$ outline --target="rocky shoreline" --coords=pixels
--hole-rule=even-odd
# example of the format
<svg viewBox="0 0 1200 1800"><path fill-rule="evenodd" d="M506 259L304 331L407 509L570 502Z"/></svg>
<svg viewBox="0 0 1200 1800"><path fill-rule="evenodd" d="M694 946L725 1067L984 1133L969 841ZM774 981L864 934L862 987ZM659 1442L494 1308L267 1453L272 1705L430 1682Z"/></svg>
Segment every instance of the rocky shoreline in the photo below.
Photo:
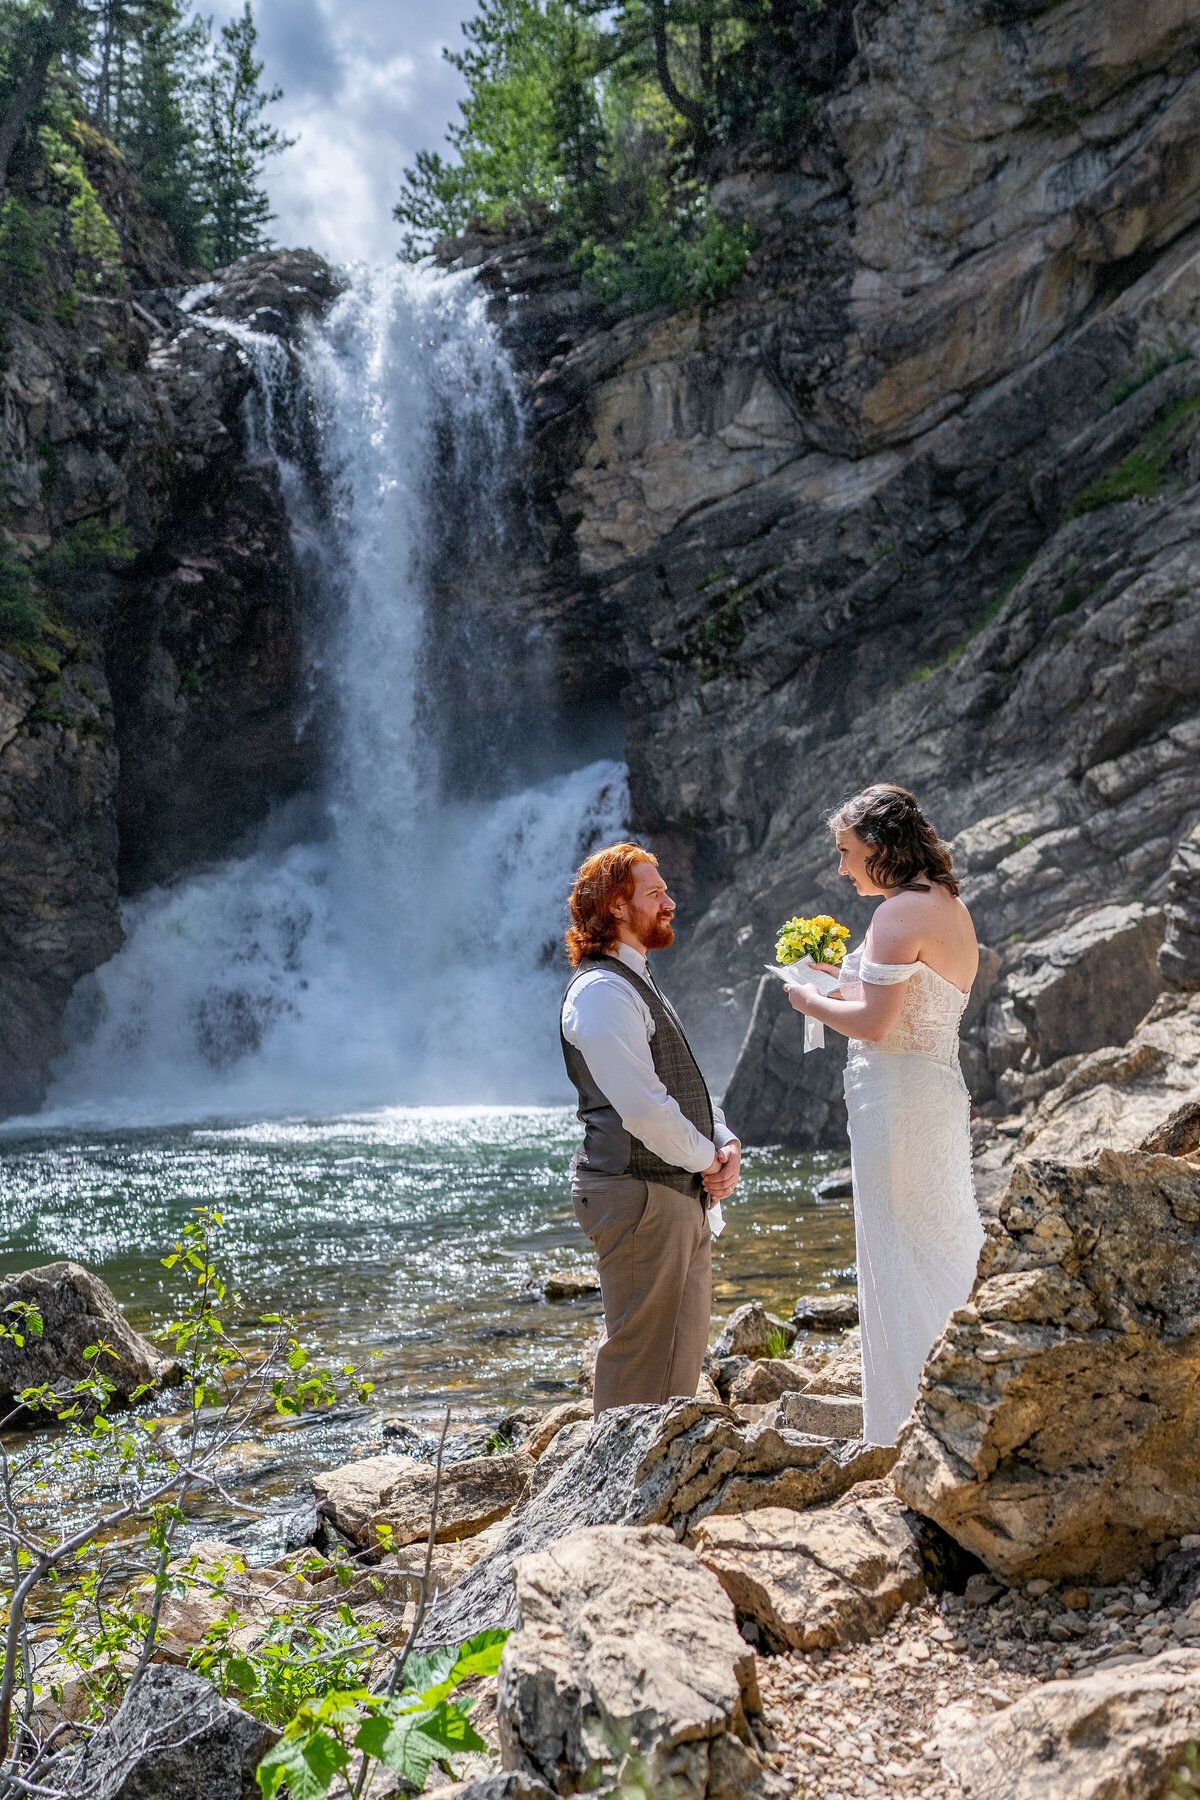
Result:
<svg viewBox="0 0 1200 1800"><path fill-rule="evenodd" d="M381 1668L414 1628L427 1553L436 1597L420 1624L419 1649L509 1630L498 1676L475 1680L475 1721L487 1746L429 1776L472 1800L624 1789L635 1765L648 1794L842 1800L886 1794L1161 1798L1200 1728L1200 1156L1103 1150L1077 1162L1021 1157L992 1219L971 1303L953 1315L927 1363L918 1403L894 1448L861 1443L861 1370L845 1297L801 1296L791 1320L746 1304L716 1334L697 1399L613 1410L593 1424L587 1397L452 1430L438 1477L430 1438L399 1418L385 1422L383 1448L313 1476L314 1505L292 1548L268 1567L250 1567L235 1544L197 1538L173 1563L178 1583L162 1604L154 1662L184 1673L224 1618L248 1653L283 1609L316 1615L340 1602L376 1641ZM5 1283L48 1308L45 1339L59 1379L70 1373L71 1349L53 1328L79 1314L111 1307L95 1278L65 1263ZM62 1668L42 1718L68 1722L87 1691ZM39 1353L0 1341L0 1385L12 1393ZM123 1354L146 1379L150 1349L124 1326ZM217 1790L191 1785L186 1800L215 1800Z"/></svg>

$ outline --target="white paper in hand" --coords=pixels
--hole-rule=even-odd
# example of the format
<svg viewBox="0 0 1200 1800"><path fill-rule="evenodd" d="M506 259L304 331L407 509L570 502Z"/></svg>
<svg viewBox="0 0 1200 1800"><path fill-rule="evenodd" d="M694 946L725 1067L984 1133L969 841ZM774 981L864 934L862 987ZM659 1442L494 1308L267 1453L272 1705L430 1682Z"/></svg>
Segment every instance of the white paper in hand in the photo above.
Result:
<svg viewBox="0 0 1200 1800"><path fill-rule="evenodd" d="M725 1227L722 1205L720 1201L710 1201L708 1211L708 1218L711 1236L715 1238L720 1236Z"/></svg>
<svg viewBox="0 0 1200 1800"><path fill-rule="evenodd" d="M768 972L782 980L785 985L797 988L811 986L824 996L832 993L839 985L837 977L815 967L810 957L805 957L792 964L784 965L764 965ZM804 1021L804 1053L824 1046L824 1029L820 1022L805 1016Z"/></svg>

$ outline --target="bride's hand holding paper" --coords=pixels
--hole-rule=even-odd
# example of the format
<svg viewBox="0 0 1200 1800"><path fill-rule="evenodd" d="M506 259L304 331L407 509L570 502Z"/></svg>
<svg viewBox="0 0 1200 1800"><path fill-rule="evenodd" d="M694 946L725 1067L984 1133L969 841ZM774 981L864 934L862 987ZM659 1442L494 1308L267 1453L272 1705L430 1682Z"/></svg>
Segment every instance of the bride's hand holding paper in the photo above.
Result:
<svg viewBox="0 0 1200 1800"><path fill-rule="evenodd" d="M794 917L781 926L776 948L777 963L765 967L785 983L791 1005L805 1016L804 1052L824 1046L824 1030L820 1022L807 1016L804 995L806 988L827 997L838 992L839 968L849 931L827 914L812 918Z"/></svg>

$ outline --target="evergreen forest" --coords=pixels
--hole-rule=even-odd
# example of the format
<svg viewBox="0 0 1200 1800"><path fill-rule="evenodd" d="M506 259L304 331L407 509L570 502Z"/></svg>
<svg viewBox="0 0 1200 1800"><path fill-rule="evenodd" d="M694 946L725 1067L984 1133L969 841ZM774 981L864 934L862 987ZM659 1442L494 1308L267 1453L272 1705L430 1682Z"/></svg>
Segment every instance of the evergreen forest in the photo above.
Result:
<svg viewBox="0 0 1200 1800"><path fill-rule="evenodd" d="M711 200L717 180L756 158L775 167L797 157L817 125L817 104L844 64L848 9L818 0L592 0L482 0L463 27L464 46L445 52L466 83L460 119L448 128L445 150L423 151L404 174L395 214L404 229L404 253L419 258L443 238L479 226L543 231L607 300L634 304L711 305L741 276L754 245L752 228L728 221Z"/></svg>
<svg viewBox="0 0 1200 1800"><path fill-rule="evenodd" d="M210 21L192 11L192 0L0 0L0 303L26 311L45 305L47 268L61 275L65 262L71 280L51 280L58 307L71 307L71 293L122 285L119 203L114 192L131 176L143 209L169 229L180 261L189 268L217 268L269 243L270 205L261 179L266 162L289 144L267 116L280 91L264 87L251 1L214 35Z"/></svg>

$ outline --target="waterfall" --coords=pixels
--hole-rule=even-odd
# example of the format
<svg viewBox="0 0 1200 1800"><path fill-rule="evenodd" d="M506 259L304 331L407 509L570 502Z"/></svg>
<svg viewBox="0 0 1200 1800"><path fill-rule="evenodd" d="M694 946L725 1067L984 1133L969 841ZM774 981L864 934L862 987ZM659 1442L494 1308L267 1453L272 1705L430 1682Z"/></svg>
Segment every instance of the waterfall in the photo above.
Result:
<svg viewBox="0 0 1200 1800"><path fill-rule="evenodd" d="M126 904L124 948L76 989L67 1023L71 1047L55 1068L48 1115L123 1123L365 1108L379 1104L550 1099L563 1093L554 1010L560 974L554 955L570 873L588 847L623 833L628 798L623 764L605 759L528 783L505 782L502 756L482 757L478 786L443 780L445 749L463 722L439 716L439 693L428 690L430 605L440 565L452 545L469 600L500 570L519 423L511 376L478 288L469 279L401 266L362 271L299 346L306 402L315 427L322 473L318 505L280 422L284 358L277 343L229 322L209 321L237 335L258 370L249 441L279 460L294 539L323 597L324 621L315 654L332 721L326 783L298 836L285 809L247 853ZM500 648L475 639L471 646L495 686Z"/></svg>

